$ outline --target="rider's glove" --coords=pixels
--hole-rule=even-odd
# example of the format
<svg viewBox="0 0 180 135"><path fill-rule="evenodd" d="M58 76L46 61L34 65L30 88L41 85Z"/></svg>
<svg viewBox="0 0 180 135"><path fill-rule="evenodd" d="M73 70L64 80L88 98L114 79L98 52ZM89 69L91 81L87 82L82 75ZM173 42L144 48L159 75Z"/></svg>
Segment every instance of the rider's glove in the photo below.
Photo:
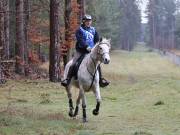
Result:
<svg viewBox="0 0 180 135"><path fill-rule="evenodd" d="M89 52L91 52L91 47L87 47L86 50Z"/></svg>

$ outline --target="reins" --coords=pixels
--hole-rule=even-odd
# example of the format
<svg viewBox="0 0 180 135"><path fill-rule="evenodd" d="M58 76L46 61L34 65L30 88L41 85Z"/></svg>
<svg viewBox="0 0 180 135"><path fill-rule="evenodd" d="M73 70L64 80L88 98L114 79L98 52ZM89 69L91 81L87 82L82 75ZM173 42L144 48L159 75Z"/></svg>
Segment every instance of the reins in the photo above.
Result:
<svg viewBox="0 0 180 135"><path fill-rule="evenodd" d="M93 75L88 69L88 68L87 66L87 70L89 73L93 78L91 82L91 84L88 90L88 91L92 88L95 78L97 71L101 64L102 63L98 64L97 68L96 68L96 64L95 64L94 60L90 54L90 56L93 62L94 66L96 69L95 71Z"/></svg>
<svg viewBox="0 0 180 135"><path fill-rule="evenodd" d="M96 68L95 70L94 74L89 71L88 67L87 66L87 70L92 77L93 77L92 80L91 84L88 90L88 91L92 88L95 78L97 71L100 66L102 62L99 63L97 67L97 69L96 66L96 64L94 60L90 54L90 57L92 60L95 68ZM104 52L101 57L102 57L107 53L109 52ZM105 43L101 43L98 45L103 44L110 45L106 43ZM99 50L98 53L99 55Z"/></svg>

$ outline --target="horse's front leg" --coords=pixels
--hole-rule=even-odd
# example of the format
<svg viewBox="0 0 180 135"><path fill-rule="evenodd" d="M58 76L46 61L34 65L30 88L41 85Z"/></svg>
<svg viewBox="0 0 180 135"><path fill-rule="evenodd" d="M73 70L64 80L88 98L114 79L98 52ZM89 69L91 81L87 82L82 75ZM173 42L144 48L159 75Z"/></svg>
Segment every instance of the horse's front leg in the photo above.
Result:
<svg viewBox="0 0 180 135"><path fill-rule="evenodd" d="M96 97L96 101L97 101L96 107L93 111L93 115L98 115L99 113L100 105L101 101L101 97L100 92L99 85L97 85L94 90L94 93Z"/></svg>
<svg viewBox="0 0 180 135"><path fill-rule="evenodd" d="M81 88L80 87L80 91L82 98L82 103L83 117L83 122L87 122L86 108L86 99L84 90Z"/></svg>
<svg viewBox="0 0 180 135"><path fill-rule="evenodd" d="M100 102L101 101L97 101L96 107L93 111L93 115L98 115L99 114Z"/></svg>
<svg viewBox="0 0 180 135"><path fill-rule="evenodd" d="M69 86L67 87L66 88L66 89L69 101L69 116L72 117L73 117L73 108L74 110L73 103L71 89L71 87Z"/></svg>

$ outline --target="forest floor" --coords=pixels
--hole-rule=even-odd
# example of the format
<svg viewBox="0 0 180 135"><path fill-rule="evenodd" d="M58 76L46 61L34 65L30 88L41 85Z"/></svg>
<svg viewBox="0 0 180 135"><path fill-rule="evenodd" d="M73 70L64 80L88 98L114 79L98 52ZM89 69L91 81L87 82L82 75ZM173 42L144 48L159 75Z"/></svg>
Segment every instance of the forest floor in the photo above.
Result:
<svg viewBox="0 0 180 135"><path fill-rule="evenodd" d="M0 135L180 135L180 68L159 55L144 47L139 46L131 53L124 51L113 51L111 55L111 61L110 65L104 65L103 70L106 78L111 79L111 85L101 90L102 99L102 104L99 116L93 116L92 111L95 106L95 100L94 96L91 92L86 94L88 103L87 108L88 118L89 122L84 124L82 122L82 118L81 111L77 119L71 119L68 115L68 102L65 89L57 83L49 83L48 80L23 80L9 81L4 85L0 87ZM76 89L73 93L75 99L78 92Z"/></svg>

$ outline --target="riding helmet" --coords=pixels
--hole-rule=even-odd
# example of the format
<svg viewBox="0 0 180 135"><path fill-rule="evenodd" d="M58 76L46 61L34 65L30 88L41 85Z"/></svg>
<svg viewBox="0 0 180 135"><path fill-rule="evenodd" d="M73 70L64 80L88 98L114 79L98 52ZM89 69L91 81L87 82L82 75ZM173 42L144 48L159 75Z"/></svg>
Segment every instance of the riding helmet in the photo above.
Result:
<svg viewBox="0 0 180 135"><path fill-rule="evenodd" d="M88 20L92 20L92 16L87 14L85 15L84 16L82 20L84 21Z"/></svg>

